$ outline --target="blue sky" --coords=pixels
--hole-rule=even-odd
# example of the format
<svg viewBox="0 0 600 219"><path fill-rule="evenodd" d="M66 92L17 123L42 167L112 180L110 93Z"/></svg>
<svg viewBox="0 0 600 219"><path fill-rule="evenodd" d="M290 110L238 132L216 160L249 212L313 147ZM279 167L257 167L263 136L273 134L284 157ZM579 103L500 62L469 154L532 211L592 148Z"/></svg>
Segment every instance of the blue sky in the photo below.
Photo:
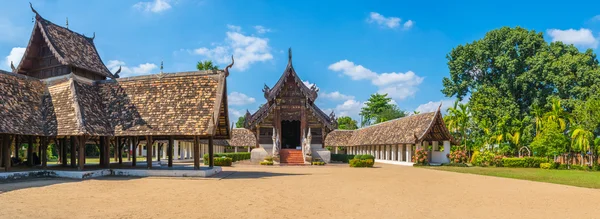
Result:
<svg viewBox="0 0 600 219"><path fill-rule="evenodd" d="M450 3L446 1L306 1L162 0L101 1L52 0L32 0L34 7L42 16L60 25L64 25L68 16L70 29L89 36L96 32L95 43L105 64L115 71L122 64L124 75L158 74L160 62L164 62L164 72L193 71L198 60L214 60L222 67L226 66L231 55L235 55L236 63L228 80L231 117L233 122L248 109L253 113L264 100L261 90L264 84L272 87L286 67L288 47L292 47L294 67L301 78L308 83L314 83L321 89L317 105L328 113L333 110L339 115L349 115L357 119L362 104L375 92L388 93L400 108L409 111L431 111L441 103L448 107L453 100L440 93L442 78L448 75L445 56L453 47L482 38L487 31L506 26L520 26L542 32L547 41L557 40L574 44L580 49L597 48L600 40L600 2L594 1L555 2L551 1L463 1ZM5 1L0 11L0 69L8 70L10 61L18 62L31 34L33 15L27 1Z"/></svg>

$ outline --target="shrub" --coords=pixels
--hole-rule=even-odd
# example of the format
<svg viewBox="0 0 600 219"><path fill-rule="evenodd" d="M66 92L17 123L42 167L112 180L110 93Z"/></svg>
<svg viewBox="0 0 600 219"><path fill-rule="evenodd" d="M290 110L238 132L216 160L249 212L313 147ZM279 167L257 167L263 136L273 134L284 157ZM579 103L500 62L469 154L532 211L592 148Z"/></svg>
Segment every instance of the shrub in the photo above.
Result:
<svg viewBox="0 0 600 219"><path fill-rule="evenodd" d="M492 151L485 151L483 152L475 151L472 156L471 160L471 164L475 166L480 166L484 167L489 166L498 166L496 167L502 166L502 157L503 156L494 154Z"/></svg>
<svg viewBox="0 0 600 219"><path fill-rule="evenodd" d="M269 161L265 160L266 161L262 161L261 160L260 165L273 165L273 161Z"/></svg>
<svg viewBox="0 0 600 219"><path fill-rule="evenodd" d="M414 159L416 164L421 165L428 165L428 161L427 152L422 149L417 149L415 152Z"/></svg>
<svg viewBox="0 0 600 219"><path fill-rule="evenodd" d="M447 166L462 167L467 167L469 166L465 163L443 163L442 166Z"/></svg>
<svg viewBox="0 0 600 219"><path fill-rule="evenodd" d="M349 161L349 166L352 167L373 167L374 163L374 160L372 159L353 159Z"/></svg>
<svg viewBox="0 0 600 219"><path fill-rule="evenodd" d="M348 163L349 160L354 159L355 155L341 154L331 154L331 161L335 161L339 162Z"/></svg>
<svg viewBox="0 0 600 219"><path fill-rule="evenodd" d="M355 154L354 159L366 160L371 159L369 160L373 160L376 158L372 155L368 154L364 154L362 155L356 155Z"/></svg>
<svg viewBox="0 0 600 219"><path fill-rule="evenodd" d="M322 165L320 166L325 165L325 162L321 161L320 161L314 161L313 160L312 165Z"/></svg>
<svg viewBox="0 0 600 219"><path fill-rule="evenodd" d="M541 169L552 169L553 164L551 163L541 163L540 166Z"/></svg>
<svg viewBox="0 0 600 219"><path fill-rule="evenodd" d="M504 167L528 167L539 168L541 163L543 163L547 162L547 158L533 157L526 157L522 158L504 158L502 159L502 163Z"/></svg>
<svg viewBox="0 0 600 219"><path fill-rule="evenodd" d="M467 163L468 159L468 157L465 151L461 150L456 150L447 155L451 163Z"/></svg>
<svg viewBox="0 0 600 219"><path fill-rule="evenodd" d="M216 153L212 156L215 157L226 157L231 158L233 162L236 162L242 160L249 160L251 156L251 153L247 152L238 152L236 153ZM208 154L204 154L203 158L205 166L206 165L208 165Z"/></svg>
<svg viewBox="0 0 600 219"><path fill-rule="evenodd" d="M590 170L589 166L585 165L584 166L578 165L571 165L571 169L576 170L583 170L585 171Z"/></svg>
<svg viewBox="0 0 600 219"><path fill-rule="evenodd" d="M214 165L217 166L231 166L232 164L232 160L234 159L227 157L215 157L214 160Z"/></svg>

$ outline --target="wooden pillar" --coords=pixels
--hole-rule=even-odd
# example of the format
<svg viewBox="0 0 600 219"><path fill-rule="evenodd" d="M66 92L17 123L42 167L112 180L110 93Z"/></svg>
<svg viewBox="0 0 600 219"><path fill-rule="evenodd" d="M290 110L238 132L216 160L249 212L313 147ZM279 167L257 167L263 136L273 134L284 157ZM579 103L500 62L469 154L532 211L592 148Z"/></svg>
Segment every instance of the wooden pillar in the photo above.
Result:
<svg viewBox="0 0 600 219"><path fill-rule="evenodd" d="M194 168L195 170L199 170L200 168L200 154L199 156L200 151L199 149L200 145L199 144L199 140L200 140L198 136L194 136L194 146L193 144L194 150L193 158L194 160ZM209 163L211 163L213 159L212 158L212 154L210 154L208 158L209 159Z"/></svg>
<svg viewBox="0 0 600 219"><path fill-rule="evenodd" d="M260 146L260 140L259 142L260 136L260 128L257 124L256 129L256 147L259 148Z"/></svg>
<svg viewBox="0 0 600 219"><path fill-rule="evenodd" d="M15 145L14 149L15 149L14 157L18 159L19 157L19 152L18 154L20 147L20 137L19 135L15 135L14 138Z"/></svg>
<svg viewBox="0 0 600 219"><path fill-rule="evenodd" d="M34 145L33 144L34 140L34 136L29 136L28 139L27 157L27 165L31 167L34 165L33 160L33 149Z"/></svg>
<svg viewBox="0 0 600 219"><path fill-rule="evenodd" d="M209 136L208 142L209 152L209 166L210 168L214 167L214 158L213 160L214 153L213 136Z"/></svg>
<svg viewBox="0 0 600 219"><path fill-rule="evenodd" d="M171 137L170 135L167 149L168 161L168 167L172 167L173 165L173 151L174 139L172 135Z"/></svg>
<svg viewBox="0 0 600 219"><path fill-rule="evenodd" d="M118 144L117 142L115 150L119 150L117 152L118 159L118 163L121 165L123 161L123 155L122 157L123 150L123 146L127 143L127 139L125 138L120 138L119 136L118 140L119 138Z"/></svg>
<svg viewBox="0 0 600 219"><path fill-rule="evenodd" d="M78 141L78 148L79 146L78 155L78 170L84 170L85 160L85 146L87 138L84 136L79 136L77 137Z"/></svg>
<svg viewBox="0 0 600 219"><path fill-rule="evenodd" d="M67 165L67 150L66 137L64 137L60 139L61 149L61 156L60 154L61 160L61 165L64 167L68 166Z"/></svg>
<svg viewBox="0 0 600 219"><path fill-rule="evenodd" d="M137 150L136 150L139 144L139 137L131 137L132 139L132 166L134 167L136 166L137 158Z"/></svg>
<svg viewBox="0 0 600 219"><path fill-rule="evenodd" d="M306 101L301 101L303 102L303 106L301 108L301 135L300 139L302 144L302 141L306 135L308 130L307 129L306 112Z"/></svg>
<svg viewBox="0 0 600 219"><path fill-rule="evenodd" d="M106 157L106 153L105 148L102 141L105 141L101 138L103 137L99 137L98 141L94 141L96 142L96 146L99 148L99 158L100 156L99 162L99 166L102 167L105 165Z"/></svg>
<svg viewBox="0 0 600 219"><path fill-rule="evenodd" d="M152 136L146 136L146 140L147 156L146 155L147 163L147 168L150 169L152 168L152 161L153 153L152 155L153 150L152 145L153 147L153 143Z"/></svg>
<svg viewBox="0 0 600 219"><path fill-rule="evenodd" d="M49 138L47 137L41 137L40 146L42 153L41 160L41 164L43 169L46 169L47 165L48 156L47 152L47 148L49 143Z"/></svg>
<svg viewBox="0 0 600 219"><path fill-rule="evenodd" d="M7 134L4 134L2 137L2 158L4 169L6 172L10 171L11 164L10 153L11 136Z"/></svg>
<svg viewBox="0 0 600 219"><path fill-rule="evenodd" d="M118 160L119 155L118 150L120 144L121 146L121 137L116 137L115 139L114 150L115 148L114 153L114 161L118 161L119 159ZM118 163L121 164L121 162Z"/></svg>
<svg viewBox="0 0 600 219"><path fill-rule="evenodd" d="M70 154L71 160L71 164L69 165L73 168L77 167L77 158L76 153L78 141L77 142L76 137L72 136L70 138L70 150L71 156Z"/></svg>

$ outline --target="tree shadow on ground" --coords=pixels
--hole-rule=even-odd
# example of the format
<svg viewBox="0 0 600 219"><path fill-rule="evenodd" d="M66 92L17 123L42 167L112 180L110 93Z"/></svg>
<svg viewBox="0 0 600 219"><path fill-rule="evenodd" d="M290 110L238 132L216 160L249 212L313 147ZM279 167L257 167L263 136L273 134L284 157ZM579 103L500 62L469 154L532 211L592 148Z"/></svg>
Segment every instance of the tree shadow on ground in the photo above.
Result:
<svg viewBox="0 0 600 219"><path fill-rule="evenodd" d="M59 178L47 177L41 177L39 178L29 178L14 180L0 182L0 194L7 192L16 191L16 190L33 188L49 186L57 184L77 182L82 180L70 179Z"/></svg>
<svg viewBox="0 0 600 219"><path fill-rule="evenodd" d="M241 179L255 179L268 178L286 176L293 176L312 175L310 174L285 173L266 172L260 171L224 171L212 177L215 178L219 178L220 180Z"/></svg>

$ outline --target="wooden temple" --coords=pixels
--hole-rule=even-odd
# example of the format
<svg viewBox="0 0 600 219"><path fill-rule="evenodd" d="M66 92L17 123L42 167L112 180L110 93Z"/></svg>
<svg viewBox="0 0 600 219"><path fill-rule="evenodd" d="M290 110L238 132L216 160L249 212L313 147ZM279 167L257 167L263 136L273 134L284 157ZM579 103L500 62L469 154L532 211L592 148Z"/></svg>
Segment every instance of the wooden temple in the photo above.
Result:
<svg viewBox="0 0 600 219"><path fill-rule="evenodd" d="M226 80L233 62L223 70L170 73L161 72L154 75L125 78L119 78L119 71L111 73L103 63L94 44L95 35L88 37L44 19L36 10L30 7L35 14L35 21L28 45L21 61L16 67L11 63L12 72L0 71L0 153L0 165L8 172L14 162L20 160L18 151L26 144L26 165L35 166L38 162L44 169L47 165L47 149L49 144L58 145L61 166L84 169L86 144L98 145L100 152L100 167L110 167L110 150L117 152L121 165L124 148L134 151L143 143L149 147L159 140L168 142L168 166L172 167L173 142L177 140L193 142L194 154L199 154L200 141L208 141L208 154L213 155L213 139L229 139L231 135L228 113ZM194 169L200 169L200 156L194 156ZM136 166L136 153L133 153L131 165ZM152 168L153 159L147 159L146 166ZM152 158L152 150L148 150L148 157ZM211 158L210 167L214 166Z"/></svg>
<svg viewBox="0 0 600 219"><path fill-rule="evenodd" d="M282 75L272 89L265 85L263 91L266 102L253 114L246 112L245 128L251 130L256 136L256 146L263 149L272 156L273 139L275 135L275 141L279 141L283 157L281 161L284 163L303 162L299 161L286 160L285 154L301 153L301 146L303 138L307 136L309 129L313 138L310 143L313 149L324 148L324 139L329 132L337 128L337 124L334 112L328 115L315 105L315 101L319 95L317 86L307 87L299 77L294 69L292 62L292 54L290 47L288 57L288 63Z"/></svg>

